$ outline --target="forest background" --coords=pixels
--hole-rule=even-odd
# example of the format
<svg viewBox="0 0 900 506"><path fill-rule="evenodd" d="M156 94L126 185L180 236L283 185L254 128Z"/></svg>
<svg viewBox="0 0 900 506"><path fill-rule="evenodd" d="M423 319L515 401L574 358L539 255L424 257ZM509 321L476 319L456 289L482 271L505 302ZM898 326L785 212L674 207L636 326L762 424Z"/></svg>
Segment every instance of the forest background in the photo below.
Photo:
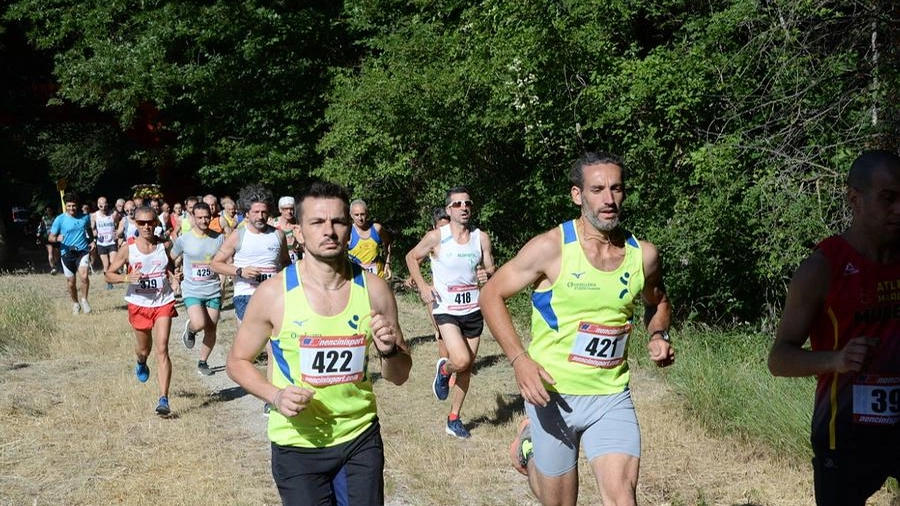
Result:
<svg viewBox="0 0 900 506"><path fill-rule="evenodd" d="M110 0L105 1L21 0L0 2L0 149L6 184L0 190L3 213L16 203L36 209L55 200L55 182L62 179L84 196L124 195L134 183L160 183L171 201L200 189L234 194L244 183L263 182L281 195L298 191L318 177L338 181L369 203L371 214L397 233L398 258L419 239L448 186L467 184L476 202L478 225L491 232L500 261L507 259L533 235L577 214L568 197L567 166L584 150L607 150L623 156L628 170L625 224L639 236L657 244L664 258L668 289L682 320L727 327L737 323L770 327L783 297L787 278L815 241L844 227L843 182L850 163L863 148L897 149L900 138L900 3L892 1L758 0L603 0L450 0L244 1Z"/></svg>

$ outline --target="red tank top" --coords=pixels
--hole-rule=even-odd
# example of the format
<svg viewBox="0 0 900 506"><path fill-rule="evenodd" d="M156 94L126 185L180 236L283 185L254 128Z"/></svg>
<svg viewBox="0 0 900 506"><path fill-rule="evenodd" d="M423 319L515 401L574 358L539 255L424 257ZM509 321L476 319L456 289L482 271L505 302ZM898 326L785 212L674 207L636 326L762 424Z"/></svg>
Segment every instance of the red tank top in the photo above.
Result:
<svg viewBox="0 0 900 506"><path fill-rule="evenodd" d="M896 431L900 423L900 261L886 266L870 261L858 252L841 236L832 236L822 241L817 247L828 260L830 267L829 287L824 306L814 321L810 336L813 351L830 351L842 349L850 339L860 336L876 336L880 340L873 356L861 373L831 373L819 375L812 424L812 445L819 448L846 449L884 436L883 431Z"/></svg>

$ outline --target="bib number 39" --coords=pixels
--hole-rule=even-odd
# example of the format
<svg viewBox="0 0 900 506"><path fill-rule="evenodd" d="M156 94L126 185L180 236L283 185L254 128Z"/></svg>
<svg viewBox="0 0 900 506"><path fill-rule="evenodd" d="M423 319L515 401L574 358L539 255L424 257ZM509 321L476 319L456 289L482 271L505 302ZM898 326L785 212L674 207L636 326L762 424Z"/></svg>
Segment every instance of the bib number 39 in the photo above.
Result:
<svg viewBox="0 0 900 506"><path fill-rule="evenodd" d="M900 422L900 377L896 377L873 375L865 375L857 379L853 386L853 418L855 423L874 425L894 425Z"/></svg>
<svg viewBox="0 0 900 506"><path fill-rule="evenodd" d="M622 364L625 360L627 349L627 344L631 329L631 325L627 324L623 326L609 326L581 321L578 326L573 346L569 356L569 361L600 368L613 368Z"/></svg>

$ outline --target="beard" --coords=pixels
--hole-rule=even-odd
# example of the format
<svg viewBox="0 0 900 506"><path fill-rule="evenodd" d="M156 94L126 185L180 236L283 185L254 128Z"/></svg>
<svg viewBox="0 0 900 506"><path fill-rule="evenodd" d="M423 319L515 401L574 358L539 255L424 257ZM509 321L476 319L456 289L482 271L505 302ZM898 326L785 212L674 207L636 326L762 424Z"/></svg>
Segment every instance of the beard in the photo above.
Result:
<svg viewBox="0 0 900 506"><path fill-rule="evenodd" d="M619 225L619 218L618 214L612 220L606 221L601 220L597 214L587 206L587 203L583 200L581 208L583 215L592 226L597 230L603 232L611 232Z"/></svg>

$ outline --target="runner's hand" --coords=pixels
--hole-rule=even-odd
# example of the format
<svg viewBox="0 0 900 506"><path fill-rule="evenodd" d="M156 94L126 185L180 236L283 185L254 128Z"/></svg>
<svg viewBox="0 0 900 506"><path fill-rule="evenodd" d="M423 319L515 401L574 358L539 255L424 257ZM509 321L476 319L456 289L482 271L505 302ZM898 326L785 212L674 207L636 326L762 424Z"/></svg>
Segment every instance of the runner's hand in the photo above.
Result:
<svg viewBox="0 0 900 506"><path fill-rule="evenodd" d="M432 305L435 301L437 296L432 285L426 284L424 288L419 290L419 295L424 304L428 306Z"/></svg>
<svg viewBox="0 0 900 506"><path fill-rule="evenodd" d="M385 354L391 353L397 347L397 334L393 326L383 314L373 311L370 313L372 317L370 324L370 328L373 336L373 342L376 348L380 353Z"/></svg>
<svg viewBox="0 0 900 506"><path fill-rule="evenodd" d="M879 340L877 337L859 336L849 341L842 349L837 352L834 369L836 373L858 372L863 369L879 344Z"/></svg>
<svg viewBox="0 0 900 506"><path fill-rule="evenodd" d="M655 362L658 367L665 367L671 365L675 362L675 356L674 349L670 343L661 338L654 338L647 345L650 359Z"/></svg>
<svg viewBox="0 0 900 506"><path fill-rule="evenodd" d="M476 269L476 278L481 286L489 280L489 275L487 270L482 266L484 265L479 264Z"/></svg>
<svg viewBox="0 0 900 506"><path fill-rule="evenodd" d="M293 385L288 385L279 391L272 400L270 404L275 410L286 417L291 417L295 416L307 406L313 399L315 392L311 390Z"/></svg>
<svg viewBox="0 0 900 506"><path fill-rule="evenodd" d="M552 377L543 367L533 360L527 355L522 355L513 365L517 383L521 394L526 401L534 405L545 407L550 400L550 396L544 385L545 382L552 385L556 383Z"/></svg>

